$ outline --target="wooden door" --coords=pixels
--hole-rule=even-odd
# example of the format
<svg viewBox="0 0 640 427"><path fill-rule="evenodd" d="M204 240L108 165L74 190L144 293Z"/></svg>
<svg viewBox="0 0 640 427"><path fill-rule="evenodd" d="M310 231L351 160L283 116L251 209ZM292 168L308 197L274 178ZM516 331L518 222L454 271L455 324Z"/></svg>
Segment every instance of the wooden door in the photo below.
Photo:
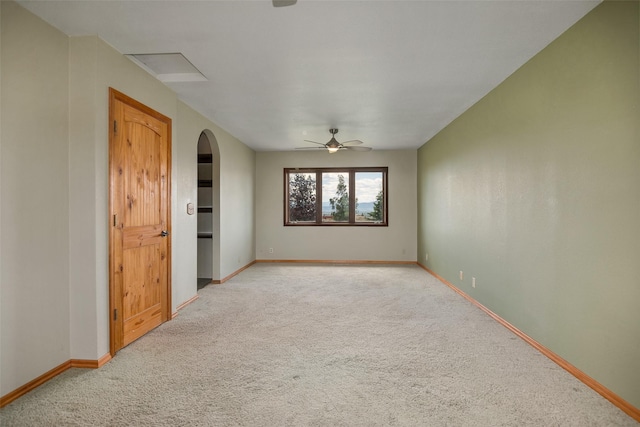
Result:
<svg viewBox="0 0 640 427"><path fill-rule="evenodd" d="M111 214L110 235L110 325L111 355L170 318L170 274L171 268L170 203L171 119L110 88L110 210Z"/></svg>

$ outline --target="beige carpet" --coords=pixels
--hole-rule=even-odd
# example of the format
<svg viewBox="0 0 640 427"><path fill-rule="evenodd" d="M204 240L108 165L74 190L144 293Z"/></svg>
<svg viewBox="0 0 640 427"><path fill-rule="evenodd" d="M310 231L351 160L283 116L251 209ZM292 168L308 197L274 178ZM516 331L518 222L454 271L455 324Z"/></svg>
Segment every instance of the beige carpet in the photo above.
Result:
<svg viewBox="0 0 640 427"><path fill-rule="evenodd" d="M417 266L306 266L279 264L256 264L223 285L209 285L200 291L198 300L180 312L179 316L119 352L113 360L99 370L72 369L0 410L1 426L472 426L633 426L636 422Z"/></svg>

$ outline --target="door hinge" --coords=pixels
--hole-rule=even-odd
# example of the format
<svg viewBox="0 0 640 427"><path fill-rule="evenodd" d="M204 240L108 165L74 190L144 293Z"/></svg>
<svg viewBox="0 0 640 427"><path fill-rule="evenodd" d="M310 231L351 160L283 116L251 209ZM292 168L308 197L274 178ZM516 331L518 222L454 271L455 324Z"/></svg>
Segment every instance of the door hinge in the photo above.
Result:
<svg viewBox="0 0 640 427"><path fill-rule="evenodd" d="M114 309L114 317L113 319L114 321L117 320L117 309Z"/></svg>
<svg viewBox="0 0 640 427"><path fill-rule="evenodd" d="M116 227L117 225L117 214L114 214L113 217L113 226Z"/></svg>
<svg viewBox="0 0 640 427"><path fill-rule="evenodd" d="M114 133L117 133L117 122L118 121L114 120L113 125L113 129Z"/></svg>

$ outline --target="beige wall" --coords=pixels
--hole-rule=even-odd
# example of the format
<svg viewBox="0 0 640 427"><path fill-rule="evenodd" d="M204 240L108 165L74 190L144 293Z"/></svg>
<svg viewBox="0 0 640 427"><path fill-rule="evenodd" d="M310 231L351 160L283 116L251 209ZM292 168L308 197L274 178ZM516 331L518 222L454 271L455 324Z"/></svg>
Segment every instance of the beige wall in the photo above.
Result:
<svg viewBox="0 0 640 427"><path fill-rule="evenodd" d="M220 129L216 131L212 129L220 149L220 277L224 278L255 260L255 240L256 236L255 215L255 209L256 153L243 144L238 144L233 136Z"/></svg>
<svg viewBox="0 0 640 427"><path fill-rule="evenodd" d="M419 150L418 203L419 258L426 265L511 323L631 403L640 408L640 163L639 2L609 2L600 5ZM471 287L472 276L477 278L477 288ZM457 278L460 270L464 271L464 281Z"/></svg>
<svg viewBox="0 0 640 427"><path fill-rule="evenodd" d="M255 205L254 183L255 177L255 152L220 127L195 112L183 103L179 103L178 114L181 126L178 131L178 137L181 142L178 154L178 166L181 170L179 187L182 192L178 195L179 215L186 211L186 203L191 202L197 205L197 144L200 134L203 130L208 136L214 152L214 168L219 168L219 178L214 170L214 184L219 183L219 199L213 202L218 211L214 212L213 265L213 279L222 279L250 263L254 260L255 223L254 219ZM197 261L196 252L181 253L178 265L187 269L195 284ZM197 232L197 219L195 215L187 218L186 227L178 232L182 235L195 236ZM220 158L215 160L216 154Z"/></svg>
<svg viewBox="0 0 640 427"><path fill-rule="evenodd" d="M416 261L416 150L400 151L340 152L332 155L324 151L312 152L258 152L256 171L256 226L257 230L256 247L256 259L263 259L408 261ZM293 167L342 167L373 166L388 166L389 227L283 227L283 169ZM267 251L273 247L273 254Z"/></svg>
<svg viewBox="0 0 640 427"><path fill-rule="evenodd" d="M1 106L2 112L0 181L2 252L0 326L0 391L2 395L69 359L69 254L68 101L68 39L13 3L1 2Z"/></svg>
<svg viewBox="0 0 640 427"><path fill-rule="evenodd" d="M74 255L71 259L72 279L70 283L72 346L73 357L92 359L108 352L108 227L110 216L108 212L108 88L112 87L173 119L172 173L172 201L176 198L179 173L176 167L177 134L177 101L175 95L165 86L95 36L69 38L70 52L69 61L71 73L70 103L71 107L70 120L71 133L69 158L70 162L70 182L72 186L70 211L72 224L82 224L83 228L72 226L71 247ZM173 308L181 302L175 294L180 292L180 283L173 288ZM176 212L177 206L172 203L172 225L177 224ZM95 308L87 308L86 300L95 301ZM172 269L172 283L177 282L176 270Z"/></svg>
<svg viewBox="0 0 640 427"><path fill-rule="evenodd" d="M12 2L1 2L2 57L1 196L2 261L0 298L0 396L10 392L69 359L97 359L109 352L108 283L108 88L113 87L171 118L173 122L172 167L172 309L196 295L196 217L187 215L186 202L195 201L197 139L203 130L214 132L221 146L221 179L228 183L219 217L228 234L222 238L234 242L222 252L220 263L224 274L229 274L254 260L254 196L255 164L253 151L181 102L172 91L95 36L69 38Z"/></svg>
<svg viewBox="0 0 640 427"><path fill-rule="evenodd" d="M1 336L3 329L2 314L1 310L2 306L2 273L3 269L2 242L2 223L3 213L2 197L0 197L0 336ZM0 100L2 99L2 25L2 8L0 5ZM2 121L2 102L0 101L0 168L2 165L2 133L1 129ZM2 350L1 352L2 344L0 339L0 383L2 382L1 374L3 363ZM1 169L0 171L0 196L2 192L2 182L3 184ZM0 384L0 395L2 395L2 388Z"/></svg>

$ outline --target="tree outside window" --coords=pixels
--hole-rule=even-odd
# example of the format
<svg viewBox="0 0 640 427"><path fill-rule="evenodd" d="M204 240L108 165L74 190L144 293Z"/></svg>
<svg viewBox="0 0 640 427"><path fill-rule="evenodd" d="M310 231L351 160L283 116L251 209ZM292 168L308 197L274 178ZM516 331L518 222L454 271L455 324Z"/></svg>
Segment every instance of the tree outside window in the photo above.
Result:
<svg viewBox="0 0 640 427"><path fill-rule="evenodd" d="M315 174L303 173L295 173L289 175L289 221L295 222L298 221L315 221L316 217L316 185Z"/></svg>
<svg viewBox="0 0 640 427"><path fill-rule="evenodd" d="M383 210L384 206L383 201L383 192L379 191L374 202L372 212L367 214L367 218L374 221L383 221Z"/></svg>

